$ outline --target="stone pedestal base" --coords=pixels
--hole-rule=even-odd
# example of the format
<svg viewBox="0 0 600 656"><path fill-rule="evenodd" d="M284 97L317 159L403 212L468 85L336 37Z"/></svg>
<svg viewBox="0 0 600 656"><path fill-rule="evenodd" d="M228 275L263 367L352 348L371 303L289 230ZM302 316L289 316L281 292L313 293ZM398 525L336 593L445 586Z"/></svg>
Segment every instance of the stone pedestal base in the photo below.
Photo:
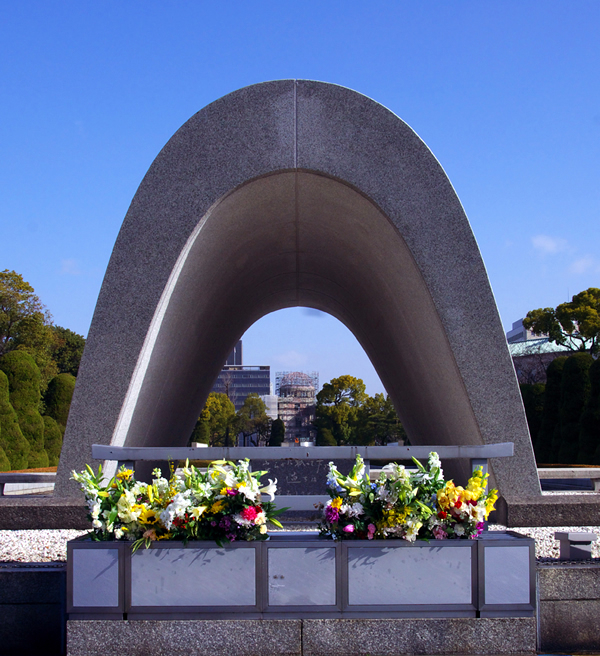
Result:
<svg viewBox="0 0 600 656"><path fill-rule="evenodd" d="M536 654L536 623L533 617L521 618L386 619L272 620L144 620L137 621L91 620L67 621L67 656L124 656L193 656L350 656L402 656L406 654L473 655Z"/></svg>

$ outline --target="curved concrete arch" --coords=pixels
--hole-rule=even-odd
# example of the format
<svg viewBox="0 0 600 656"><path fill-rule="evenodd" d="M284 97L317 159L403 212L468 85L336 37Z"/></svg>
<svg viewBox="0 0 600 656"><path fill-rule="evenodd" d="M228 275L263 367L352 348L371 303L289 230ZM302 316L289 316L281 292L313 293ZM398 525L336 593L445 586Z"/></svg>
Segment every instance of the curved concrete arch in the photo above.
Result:
<svg viewBox="0 0 600 656"><path fill-rule="evenodd" d="M394 114L366 97L342 87L317 82L286 80L255 85L235 92L202 109L177 132L154 161L133 200L114 247L91 326L61 456L57 494L71 493L65 473L89 461L92 442L135 445L185 444L201 406L233 343L261 316L281 308L302 305L330 312L354 333L375 366L414 444L471 444L515 441L515 458L492 463L498 487L527 495L539 494L535 463L515 376L486 272L467 218L443 169L417 135Z"/></svg>

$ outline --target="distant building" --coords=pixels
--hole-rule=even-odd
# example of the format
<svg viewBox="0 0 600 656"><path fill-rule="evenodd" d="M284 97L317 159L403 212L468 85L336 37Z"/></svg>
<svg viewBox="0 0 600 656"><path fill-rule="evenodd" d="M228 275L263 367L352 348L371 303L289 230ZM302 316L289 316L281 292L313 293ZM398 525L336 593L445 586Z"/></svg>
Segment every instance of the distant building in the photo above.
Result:
<svg viewBox="0 0 600 656"><path fill-rule="evenodd" d="M530 340L539 339L540 336L536 336L529 330L524 327L522 319L512 323L512 329L506 333L507 342L510 344L517 343Z"/></svg>
<svg viewBox="0 0 600 656"><path fill-rule="evenodd" d="M278 396L273 394L266 395L260 395L261 400L265 403L267 415L274 420L278 418Z"/></svg>
<svg viewBox="0 0 600 656"><path fill-rule="evenodd" d="M546 383L546 369L551 362L558 357L571 355L575 349L552 342L545 336L536 336L523 326L523 318L512 324L512 328L506 335L509 349L519 384ZM577 344L572 342L573 347L577 349Z"/></svg>
<svg viewBox="0 0 600 656"><path fill-rule="evenodd" d="M240 410L247 396L252 393L262 396L271 394L270 366L266 365L256 366L243 365L242 343L240 339L228 358L211 391L226 394L235 406L236 412Z"/></svg>
<svg viewBox="0 0 600 656"><path fill-rule="evenodd" d="M314 426L316 403L316 393L319 385L317 372L306 373L302 372L277 372L276 377L276 394L279 398L278 407L278 413L285 425L285 443L297 443L316 440L316 431Z"/></svg>

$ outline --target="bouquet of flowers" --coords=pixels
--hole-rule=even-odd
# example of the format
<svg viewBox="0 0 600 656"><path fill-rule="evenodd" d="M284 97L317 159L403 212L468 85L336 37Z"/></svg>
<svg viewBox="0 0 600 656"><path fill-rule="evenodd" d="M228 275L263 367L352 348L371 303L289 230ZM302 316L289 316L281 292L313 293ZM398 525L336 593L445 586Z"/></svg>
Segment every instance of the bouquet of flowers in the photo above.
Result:
<svg viewBox="0 0 600 656"><path fill-rule="evenodd" d="M329 463L329 472L327 480L327 489L331 498L324 507L324 516L319 528L321 535L335 539L368 539L394 537L414 541L425 521L431 516L433 510L419 498L419 484L402 465L392 463L384 467L378 481L371 483L361 457L357 456L355 465L347 476L342 475L333 463Z"/></svg>
<svg viewBox="0 0 600 656"><path fill-rule="evenodd" d="M159 469L154 470L154 477L150 484L135 480L133 471L124 467L105 485L101 468L96 475L88 465L83 473L72 472L72 478L79 482L85 494L93 529L93 540L131 540L135 550L144 543L147 548L154 540L214 540L220 545L226 541L267 539L267 522L282 527L276 517L284 510L276 510L273 500L277 481L269 480L269 484L261 487L259 480L267 471L250 472L249 460L235 463L223 461L212 462L204 473L187 463L179 476L172 466L169 480L163 477ZM262 494L270 496L270 501L262 501Z"/></svg>
<svg viewBox="0 0 600 656"><path fill-rule="evenodd" d="M497 490L491 490L486 493L487 481L489 474L483 474L482 467L477 467L468 482L466 489L460 486L456 487L452 481L448 481L438 490L436 495L437 506L436 513L431 516L428 523L428 528L435 539L458 538L465 537L474 539L480 535L484 528L484 522L491 512L498 497Z"/></svg>
<svg viewBox="0 0 600 656"><path fill-rule="evenodd" d="M455 487L452 481L445 482L440 460L436 452L431 452L426 466L414 459L417 470L410 470L393 462L385 466L376 482L371 482L361 457L357 456L356 462L348 476L342 475L333 463L329 463L329 473L327 479L327 488L330 498L323 508L323 518L319 526L320 534L335 539L352 539L399 538L414 542L418 537L426 539L439 539L467 537L476 538L483 529L483 522L493 509L497 494L495 489L486 494L487 476L483 476L481 468L475 470L466 488Z"/></svg>

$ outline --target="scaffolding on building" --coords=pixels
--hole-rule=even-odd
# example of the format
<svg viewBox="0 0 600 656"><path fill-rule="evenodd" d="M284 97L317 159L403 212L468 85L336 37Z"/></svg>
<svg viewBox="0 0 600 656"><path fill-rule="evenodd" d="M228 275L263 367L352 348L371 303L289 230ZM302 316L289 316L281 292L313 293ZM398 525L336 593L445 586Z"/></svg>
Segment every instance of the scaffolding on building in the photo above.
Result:
<svg viewBox="0 0 600 656"><path fill-rule="evenodd" d="M283 372L276 372L275 378L276 384L276 396L282 396L281 391L282 388L307 387L313 387L316 393L319 387L319 375L317 371L310 372L287 371Z"/></svg>

